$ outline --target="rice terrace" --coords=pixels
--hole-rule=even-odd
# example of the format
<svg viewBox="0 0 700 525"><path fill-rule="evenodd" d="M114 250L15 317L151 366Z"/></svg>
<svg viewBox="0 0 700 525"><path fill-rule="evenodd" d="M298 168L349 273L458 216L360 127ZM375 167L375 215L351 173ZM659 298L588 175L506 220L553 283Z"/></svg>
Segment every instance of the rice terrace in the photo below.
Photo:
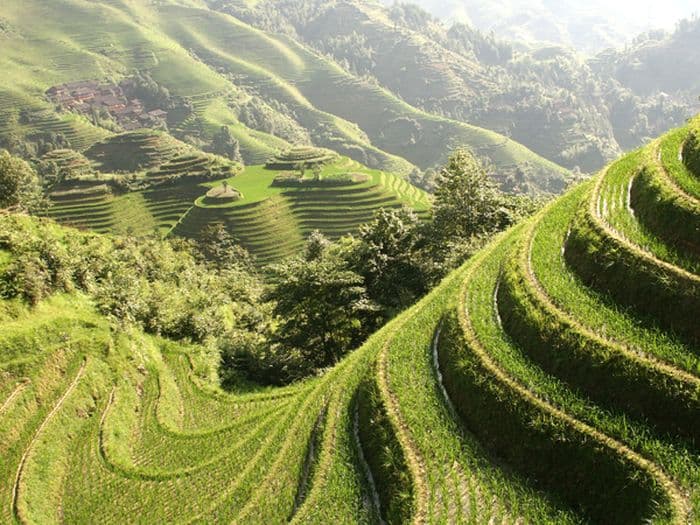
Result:
<svg viewBox="0 0 700 525"><path fill-rule="evenodd" d="M529 66L539 94L551 89L543 69L553 46L506 48L504 42L456 21L451 27L414 5L385 6L372 1L102 0L7 0L0 9L0 385L0 524L234 523L239 524L700 524L700 116L666 122L665 132L597 158L595 174L561 162L584 154L579 139L559 158L534 151L511 135L460 120L467 102L438 82L479 82L484 91L502 81L529 100L504 77ZM403 91L386 79L383 45L409 55L416 72L432 74ZM675 34L627 48L641 76L643 60L675 46ZM677 89L662 95L660 108L697 109ZM618 96L650 109L646 90L626 98L620 80ZM496 119L502 123L520 118L515 109ZM427 86L435 92L433 99L415 95ZM589 138L598 145L613 132ZM569 138L582 130L570 121ZM611 49L591 61L599 66Z"/></svg>

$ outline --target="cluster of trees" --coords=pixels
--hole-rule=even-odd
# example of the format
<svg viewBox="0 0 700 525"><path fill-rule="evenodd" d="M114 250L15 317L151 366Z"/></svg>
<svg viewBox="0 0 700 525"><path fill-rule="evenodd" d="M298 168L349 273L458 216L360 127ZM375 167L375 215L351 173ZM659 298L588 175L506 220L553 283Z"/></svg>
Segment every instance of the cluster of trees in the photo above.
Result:
<svg viewBox="0 0 700 525"><path fill-rule="evenodd" d="M46 206L46 202L39 177L32 167L25 161L11 155L7 150L0 150L0 210L7 209L34 212L42 211Z"/></svg>
<svg viewBox="0 0 700 525"><path fill-rule="evenodd" d="M228 103L237 114L239 121L250 128L279 137L293 144L310 142L309 133L297 121L293 113L286 104L273 99L265 100L261 97L250 93L245 100L234 99Z"/></svg>
<svg viewBox="0 0 700 525"><path fill-rule="evenodd" d="M55 149L71 148L70 142L62 132L46 132L36 132L24 137L21 137L14 133L7 134L0 137L0 149L4 149L10 152L14 155L27 159L36 159Z"/></svg>
<svg viewBox="0 0 700 525"><path fill-rule="evenodd" d="M126 96L131 99L136 98L142 101L147 110L161 109L169 111L169 121L182 121L189 117L193 112L194 108L190 100L180 97L173 96L168 89L155 80L148 71L140 71L136 70L133 75L121 83L123 89Z"/></svg>
<svg viewBox="0 0 700 525"><path fill-rule="evenodd" d="M356 233L331 242L318 232L311 235L302 254L261 270L249 254L237 244L221 223L208 227L196 241L104 236L55 227L48 221L40 226L26 215L0 214L0 248L12 253L12 261L0 271L0 297L20 297L34 305L52 293L80 291L91 296L100 312L120 323L136 324L146 331L178 340L184 339L217 346L221 355L221 370L224 383L243 377L263 383L282 384L307 376L336 363L394 315L414 303L454 268L461 264L494 235L534 211L539 204L528 198L502 194L485 169L468 150L458 150L435 176L435 202L432 221L422 221L409 209L383 209ZM36 174L27 163L4 152L0 154L0 207L33 210L42 191Z"/></svg>
<svg viewBox="0 0 700 525"><path fill-rule="evenodd" d="M243 162L240 150L240 145L237 139L232 134L228 126L221 126L219 130L213 135L211 145L209 149L212 153L216 154L233 161L241 163Z"/></svg>
<svg viewBox="0 0 700 525"><path fill-rule="evenodd" d="M224 268L210 264L196 248L183 241L164 241L156 238L110 237L55 227L47 221L18 214L2 214L0 218L0 248L13 254L11 260L0 272L0 296L6 299L21 298L34 305L53 293L78 291L90 295L99 311L119 324L136 324L146 331L174 339L213 344L220 339L228 339L229 332L248 331L254 333L265 332L258 324L270 318L261 306L262 285L242 262L230 261Z"/></svg>
<svg viewBox="0 0 700 525"><path fill-rule="evenodd" d="M153 79L149 72L136 71L128 80L122 83L123 88L126 96L131 99L136 98L141 100L147 108L151 108L170 109L174 104L174 100L169 90Z"/></svg>

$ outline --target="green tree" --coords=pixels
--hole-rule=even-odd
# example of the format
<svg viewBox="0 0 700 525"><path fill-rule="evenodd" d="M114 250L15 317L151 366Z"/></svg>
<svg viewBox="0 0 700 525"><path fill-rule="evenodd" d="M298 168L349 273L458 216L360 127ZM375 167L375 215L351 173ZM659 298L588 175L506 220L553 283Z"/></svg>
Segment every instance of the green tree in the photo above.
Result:
<svg viewBox="0 0 700 525"><path fill-rule="evenodd" d="M213 136L212 143L212 151L217 154L237 162L242 162L242 159L240 151L240 145L237 139L232 134L228 126L221 126L218 132Z"/></svg>
<svg viewBox="0 0 700 525"><path fill-rule="evenodd" d="M423 241L420 230L420 221L412 210L406 208L399 210L379 210L372 221L359 229L359 241L353 255L355 270L363 276L370 297L385 308L389 317L398 309L402 309L411 304L426 291L426 278L420 251Z"/></svg>
<svg viewBox="0 0 700 525"><path fill-rule="evenodd" d="M306 261L297 257L272 268L271 280L273 285L266 295L266 299L274 303L274 315L280 321L274 339L289 352L298 352L311 368L320 368L333 365L349 351L357 347L375 328L377 308L368 296L361 276L344 268L343 262L331 257L323 257L318 260Z"/></svg>
<svg viewBox="0 0 700 525"><path fill-rule="evenodd" d="M499 230L510 223L502 194L498 189L495 182L489 177L483 165L467 149L458 149L449 159L447 164L439 173L435 192L434 215L434 232L440 239L455 241L459 239L465 240L474 237L481 237Z"/></svg>
<svg viewBox="0 0 700 525"><path fill-rule="evenodd" d="M307 239L304 256L307 261L317 260L321 258L331 243L332 242L318 230L313 230L308 239Z"/></svg>
<svg viewBox="0 0 700 525"><path fill-rule="evenodd" d="M235 268L239 268L248 271L254 271L254 262L253 258L247 250L240 246L222 223L217 222L209 225L204 228L196 242L196 248L202 258L211 265L218 269Z"/></svg>
<svg viewBox="0 0 700 525"><path fill-rule="evenodd" d="M1 150L0 155L0 208L16 208L31 212L41 211L46 205L39 178L36 173L27 162L10 155L6 150Z"/></svg>

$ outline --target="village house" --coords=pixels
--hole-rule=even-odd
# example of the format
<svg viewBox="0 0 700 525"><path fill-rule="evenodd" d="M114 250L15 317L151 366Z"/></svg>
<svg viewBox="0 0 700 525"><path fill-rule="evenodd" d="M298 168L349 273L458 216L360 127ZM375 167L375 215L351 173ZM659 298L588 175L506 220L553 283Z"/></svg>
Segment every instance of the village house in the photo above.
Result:
<svg viewBox="0 0 700 525"><path fill-rule="evenodd" d="M86 114L93 112L107 111L124 130L131 130L159 125L167 120L168 112L161 109L155 109L147 112L143 102L138 99L129 100L125 94L123 86L127 86L129 81L124 81L121 85L109 84L101 84L95 81L79 81L51 87L46 92L47 97L54 103L68 110Z"/></svg>

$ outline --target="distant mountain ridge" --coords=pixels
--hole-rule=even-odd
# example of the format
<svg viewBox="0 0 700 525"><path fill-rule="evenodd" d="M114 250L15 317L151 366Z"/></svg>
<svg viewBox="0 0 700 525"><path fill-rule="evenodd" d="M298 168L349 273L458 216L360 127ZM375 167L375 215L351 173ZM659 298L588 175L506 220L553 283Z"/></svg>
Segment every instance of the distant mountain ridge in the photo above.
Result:
<svg viewBox="0 0 700 525"><path fill-rule="evenodd" d="M467 23L485 32L494 32L502 38L527 44L565 45L586 53L595 53L606 48L622 47L639 34L654 29L671 29L676 22L697 12L698 6L691 1L679 0L664 3L641 1L634 4L622 2L606 2L599 0L584 2L541 0L537 1L523 0L410 0L441 19L451 22ZM392 5L394 0L383 0L386 5Z"/></svg>

